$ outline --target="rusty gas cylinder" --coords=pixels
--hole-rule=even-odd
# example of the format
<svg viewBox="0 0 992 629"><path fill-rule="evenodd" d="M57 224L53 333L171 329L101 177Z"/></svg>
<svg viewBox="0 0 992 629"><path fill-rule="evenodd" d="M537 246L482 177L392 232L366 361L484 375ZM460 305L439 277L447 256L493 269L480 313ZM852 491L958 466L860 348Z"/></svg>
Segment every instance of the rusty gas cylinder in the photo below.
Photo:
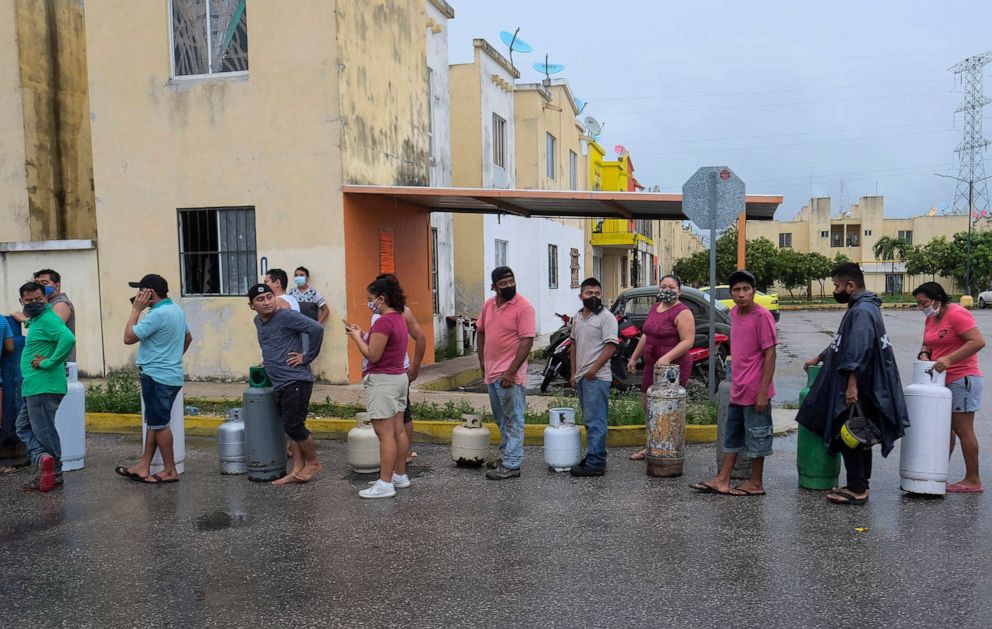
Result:
<svg viewBox="0 0 992 629"><path fill-rule="evenodd" d="M646 395L647 399L647 475L654 477L677 477L683 474L685 443L686 405L686 390L679 383L679 367L675 365L656 365L654 369L654 380Z"/></svg>

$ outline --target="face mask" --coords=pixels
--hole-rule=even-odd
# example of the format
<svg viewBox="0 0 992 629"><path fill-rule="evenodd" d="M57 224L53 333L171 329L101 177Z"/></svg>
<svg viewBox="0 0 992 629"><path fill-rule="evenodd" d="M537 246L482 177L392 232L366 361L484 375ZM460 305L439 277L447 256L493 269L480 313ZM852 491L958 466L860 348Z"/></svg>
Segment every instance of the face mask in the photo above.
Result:
<svg viewBox="0 0 992 629"><path fill-rule="evenodd" d="M847 292L842 290L841 292L837 292L833 293L835 301L842 304L846 304L850 302L851 296Z"/></svg>
<svg viewBox="0 0 992 629"><path fill-rule="evenodd" d="M47 285L45 286L44 287L44 293L46 297L47 297L51 296L54 292L55 291L54 286Z"/></svg>
<svg viewBox="0 0 992 629"><path fill-rule="evenodd" d="M583 306L590 311L597 314L601 311L603 307L601 298L597 297L590 297L582 300Z"/></svg>
<svg viewBox="0 0 992 629"><path fill-rule="evenodd" d="M298 287L302 287L305 283L306 285L307 278L304 276L297 276L293 278L295 283Z"/></svg>
<svg viewBox="0 0 992 629"><path fill-rule="evenodd" d="M671 304L678 300L678 293L676 290L668 288L663 288L658 290L657 299L661 302L667 304Z"/></svg>
<svg viewBox="0 0 992 629"><path fill-rule="evenodd" d="M939 311L939 306L935 307L933 306L939 302L932 302L931 305L923 309L922 311L925 317L932 317L936 315Z"/></svg>
<svg viewBox="0 0 992 629"><path fill-rule="evenodd" d="M374 313L376 312L377 306L378 298L374 299L367 302L367 305L370 311Z"/></svg>
<svg viewBox="0 0 992 629"><path fill-rule="evenodd" d="M33 303L24 304L23 311L29 318L33 318L38 316L45 312L47 305L44 303L33 302Z"/></svg>
<svg viewBox="0 0 992 629"><path fill-rule="evenodd" d="M516 293L516 286L511 286L509 287L501 288L498 292L500 296L503 301L510 301L515 297Z"/></svg>

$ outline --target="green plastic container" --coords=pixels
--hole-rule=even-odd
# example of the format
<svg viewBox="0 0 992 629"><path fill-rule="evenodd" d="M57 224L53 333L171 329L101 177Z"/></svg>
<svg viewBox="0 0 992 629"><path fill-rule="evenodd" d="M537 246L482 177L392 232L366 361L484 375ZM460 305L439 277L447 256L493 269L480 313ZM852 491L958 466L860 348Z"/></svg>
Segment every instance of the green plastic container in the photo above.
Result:
<svg viewBox="0 0 992 629"><path fill-rule="evenodd" d="M272 385L263 366L255 366L249 368L249 388L267 388L272 386Z"/></svg>
<svg viewBox="0 0 992 629"><path fill-rule="evenodd" d="M797 465L800 488L815 490L828 490L837 486L840 470L840 454L830 454L820 437L800 424L798 431ZM813 366L809 368L807 386L801 391L799 399L801 407L820 371L820 366Z"/></svg>

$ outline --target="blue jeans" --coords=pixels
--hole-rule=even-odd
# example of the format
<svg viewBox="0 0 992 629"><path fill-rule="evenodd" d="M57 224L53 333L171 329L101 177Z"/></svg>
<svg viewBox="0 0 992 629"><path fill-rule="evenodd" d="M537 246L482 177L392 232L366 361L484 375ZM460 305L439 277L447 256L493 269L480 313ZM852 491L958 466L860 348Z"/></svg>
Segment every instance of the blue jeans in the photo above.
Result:
<svg viewBox="0 0 992 629"><path fill-rule="evenodd" d="M16 419L16 435L25 444L30 462L37 467L42 454L50 454L56 459L56 472L61 473L61 448L60 439L55 426L55 416L63 396L62 394L38 394L29 396L23 398L24 403Z"/></svg>
<svg viewBox="0 0 992 629"><path fill-rule="evenodd" d="M494 418L501 432L500 444L499 448L503 467L510 469L517 469L521 466L523 457L524 431L525 388L517 384L505 389L499 381L488 385L488 390Z"/></svg>
<svg viewBox="0 0 992 629"><path fill-rule="evenodd" d="M611 383L603 380L588 380L583 377L578 379L576 383L576 388L586 431L587 442L586 463L587 467L598 469L606 468L606 446L609 403Z"/></svg>

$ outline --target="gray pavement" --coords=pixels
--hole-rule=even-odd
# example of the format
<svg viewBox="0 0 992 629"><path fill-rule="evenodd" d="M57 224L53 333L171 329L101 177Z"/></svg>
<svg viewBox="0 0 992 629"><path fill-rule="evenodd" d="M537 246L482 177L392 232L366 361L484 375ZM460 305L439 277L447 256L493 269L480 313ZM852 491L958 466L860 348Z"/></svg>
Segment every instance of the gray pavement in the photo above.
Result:
<svg viewBox="0 0 992 629"><path fill-rule="evenodd" d="M523 478L499 483L484 480L481 471L454 468L444 446L419 445L412 487L390 500L363 501L356 494L369 478L348 473L343 442L319 443L326 466L316 483L280 488L217 474L215 447L211 439L188 439L187 474L178 485L141 486L114 475L112 468L137 454L140 442L132 436L91 436L86 470L66 474L66 488L48 495L22 495L17 490L26 473L0 478L0 626L169 627L291 626L296 627L456 627L650 627L986 627L992 625L991 505L986 495L951 495L939 500L907 497L898 490L898 449L887 459L876 456L871 500L864 508L828 505L821 493L796 489L794 436L776 439L776 453L766 464L767 497L739 498L693 494L686 485L714 473L714 447L690 446L683 479L648 479L641 464L625 459L630 450L612 449L606 477L582 480L546 472L540 448L527 448ZM789 313L780 326L783 384L801 377L785 358L790 352L801 358L822 348L840 317L833 313ZM923 320L917 312L900 312L885 316L905 374L918 345ZM979 438L988 449L991 436L984 412L979 415ZM964 465L954 456L950 476L959 479ZM992 315L975 313L987 335ZM992 372L992 351L981 356L982 368ZM983 457L983 476L992 477Z"/></svg>

